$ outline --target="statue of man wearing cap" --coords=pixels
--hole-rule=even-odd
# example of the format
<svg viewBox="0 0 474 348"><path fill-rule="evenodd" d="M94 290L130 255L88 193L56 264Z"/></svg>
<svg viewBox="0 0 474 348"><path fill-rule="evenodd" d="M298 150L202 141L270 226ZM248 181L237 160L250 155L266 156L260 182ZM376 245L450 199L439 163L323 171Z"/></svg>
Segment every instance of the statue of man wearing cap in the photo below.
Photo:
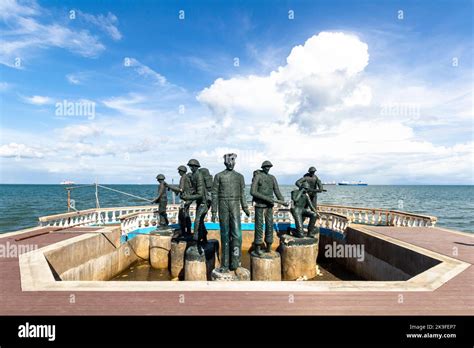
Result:
<svg viewBox="0 0 474 348"><path fill-rule="evenodd" d="M216 213L218 212L219 218L222 248L221 267L219 272L226 272L230 270L236 270L241 265L241 249L242 241L241 220L240 207L248 217L250 214L246 200L245 193L245 184L243 175L234 170L236 154L232 153L224 155L225 170L215 175L212 190L212 221L216 221Z"/></svg>
<svg viewBox="0 0 474 348"><path fill-rule="evenodd" d="M299 188L301 188L303 182L307 182L309 186L307 192L310 198L312 203L315 208L317 207L317 193L324 191L322 183L315 173L317 169L313 166L311 166L306 174L301 178L296 181L295 185Z"/></svg>
<svg viewBox="0 0 474 348"><path fill-rule="evenodd" d="M165 176L162 174L158 174L156 178L159 184L158 191L158 196L154 201L153 199L152 203L158 203L159 225L162 226L167 226L169 223L166 212L168 199L167 196L167 191L166 189L168 185L165 181Z"/></svg>
<svg viewBox="0 0 474 348"><path fill-rule="evenodd" d="M250 193L253 197L253 201L255 204L255 224L254 247L254 253L258 255L262 255L263 233L263 225L265 222L265 234L266 252L270 252L273 241L273 207L275 203L284 204L282 205L288 206L281 193L276 179L273 175L269 174L270 168L273 166L271 162L267 160L262 163L261 170L256 170L254 173ZM273 199L275 194L277 199Z"/></svg>
<svg viewBox="0 0 474 348"><path fill-rule="evenodd" d="M168 188L174 192L179 195L182 200L178 213L178 220L180 227L180 235L191 235L191 221L189 213L189 209L192 201L185 201L182 197L191 193L192 187L191 182L190 175L187 174L187 169L185 165L180 165L177 169L180 176L180 180L179 185L168 185Z"/></svg>

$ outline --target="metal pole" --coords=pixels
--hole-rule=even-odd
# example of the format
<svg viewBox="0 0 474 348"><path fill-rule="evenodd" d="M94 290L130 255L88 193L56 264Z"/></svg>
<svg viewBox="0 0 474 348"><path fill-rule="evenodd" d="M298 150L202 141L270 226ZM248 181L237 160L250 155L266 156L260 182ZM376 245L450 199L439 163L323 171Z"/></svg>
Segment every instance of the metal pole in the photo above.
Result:
<svg viewBox="0 0 474 348"><path fill-rule="evenodd" d="M175 199L175 193L176 192L172 191L172 200L173 204L176 204ZM172 184L174 184L174 180L172 177Z"/></svg>
<svg viewBox="0 0 474 348"><path fill-rule="evenodd" d="M97 179L96 177L95 189L96 203L96 207L97 209L101 207L100 206L98 194L98 186Z"/></svg>
<svg viewBox="0 0 474 348"><path fill-rule="evenodd" d="M70 205L71 193L69 189L67 189L67 211L70 212Z"/></svg>

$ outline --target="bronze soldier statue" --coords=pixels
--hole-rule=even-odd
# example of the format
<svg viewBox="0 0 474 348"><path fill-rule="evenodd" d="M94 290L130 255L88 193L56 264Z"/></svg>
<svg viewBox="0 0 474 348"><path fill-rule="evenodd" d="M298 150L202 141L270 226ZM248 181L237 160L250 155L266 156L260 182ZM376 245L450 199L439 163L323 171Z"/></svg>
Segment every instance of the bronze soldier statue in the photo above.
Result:
<svg viewBox="0 0 474 348"><path fill-rule="evenodd" d="M308 182L303 181L300 186L298 190L293 190L291 194L293 205L290 210L292 214L295 221L296 229L294 233L295 237L301 238L305 237L304 230L304 219L309 216L310 219L308 225L308 237L315 237L319 233L319 229L315 225L318 214L315 206L313 205L312 200L308 192L310 188Z"/></svg>
<svg viewBox="0 0 474 348"><path fill-rule="evenodd" d="M180 165L178 168L178 172L180 176L180 180L179 185L168 185L168 188L177 194L178 194L182 201L179 209L178 216L178 220L180 227L180 236L190 236L192 231L191 226L192 225L191 220L189 213L189 209L192 202L193 201L189 202L183 199L183 195L184 196L191 194L192 187L191 182L190 175L186 174L187 170L186 166Z"/></svg>
<svg viewBox="0 0 474 348"><path fill-rule="evenodd" d="M191 159L188 164L193 172L191 180L193 187L193 193L189 194L183 195L183 199L190 201L196 201L196 211L194 223L194 232L193 239L200 244L207 242L207 230L205 226L205 219L211 204L212 176L207 168L199 168L200 164L197 160Z"/></svg>
<svg viewBox="0 0 474 348"><path fill-rule="evenodd" d="M162 226L168 226L169 222L168 220L166 211L167 207L167 183L163 180L165 180L165 176L163 174L159 174L156 178L159 183L158 192L158 196L154 201L153 199L152 203L158 203L159 225Z"/></svg>
<svg viewBox="0 0 474 348"><path fill-rule="evenodd" d="M264 161L261 166L262 170L255 170L253 178L250 193L253 197L253 201L255 204L255 225L254 248L254 252L258 255L262 255L262 251L261 247L263 243L263 225L265 222L265 234L266 252L270 252L273 241L273 207L275 203L279 203L288 206L281 193L276 178L268 172L273 165L270 161ZM272 198L274 194L277 199Z"/></svg>
<svg viewBox="0 0 474 348"><path fill-rule="evenodd" d="M300 188L303 182L307 182L309 186L308 193L315 208L317 207L317 193L326 191L323 188L323 187L322 183L319 178L315 175L316 169L313 165L308 169L308 173L307 173L301 178L296 181L295 185L299 188Z"/></svg>
<svg viewBox="0 0 474 348"><path fill-rule="evenodd" d="M248 217L250 215L245 196L245 186L244 177L239 173L234 170L236 154L231 153L224 155L225 170L215 175L212 191L212 221L215 222L217 210L219 215L222 250L221 265L220 272L226 272L230 270L236 270L241 265L241 249L242 241L241 220L240 207Z"/></svg>

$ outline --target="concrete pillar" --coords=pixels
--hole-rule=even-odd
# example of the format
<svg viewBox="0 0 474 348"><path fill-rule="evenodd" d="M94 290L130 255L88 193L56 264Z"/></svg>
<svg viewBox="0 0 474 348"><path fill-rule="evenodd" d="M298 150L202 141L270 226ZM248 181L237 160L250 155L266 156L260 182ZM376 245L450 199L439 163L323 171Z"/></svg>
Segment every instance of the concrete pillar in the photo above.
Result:
<svg viewBox="0 0 474 348"><path fill-rule="evenodd" d="M279 251L281 255L282 273L282 280L294 280L303 278L310 279L316 277L316 261L318 253L318 240L309 237L299 238L289 235L284 235L280 237L280 242Z"/></svg>
<svg viewBox="0 0 474 348"><path fill-rule="evenodd" d="M158 269L165 269L169 267L170 252L171 248L172 230L168 231L162 231L150 234L150 263L153 268Z"/></svg>
<svg viewBox="0 0 474 348"><path fill-rule="evenodd" d="M191 246L186 250L185 261L185 280L190 281L207 281L207 276L206 260L204 252L200 253L199 252L196 246Z"/></svg>
<svg viewBox="0 0 474 348"><path fill-rule="evenodd" d="M170 272L172 278L177 278L184 279L185 256L185 252L187 247L187 242L184 240L174 240L171 242L170 259L171 263Z"/></svg>
<svg viewBox="0 0 474 348"><path fill-rule="evenodd" d="M251 260L251 276L252 280L257 281L281 281L281 275L282 271L281 266L281 261L280 254L277 252L273 251L269 253L264 253L261 255L257 255L253 253L250 254Z"/></svg>
<svg viewBox="0 0 474 348"><path fill-rule="evenodd" d="M217 240L210 240L201 246L201 250L195 245L188 247L185 254L185 280L189 280L193 281L200 280L202 281L211 280L211 271L215 268L216 256L219 250L219 244Z"/></svg>

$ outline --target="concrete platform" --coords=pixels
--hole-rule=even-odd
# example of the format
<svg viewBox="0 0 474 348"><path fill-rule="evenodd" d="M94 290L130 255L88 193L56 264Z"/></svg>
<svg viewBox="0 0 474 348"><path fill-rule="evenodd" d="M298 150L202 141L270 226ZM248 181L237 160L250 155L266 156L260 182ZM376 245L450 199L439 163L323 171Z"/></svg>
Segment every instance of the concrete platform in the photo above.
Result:
<svg viewBox="0 0 474 348"><path fill-rule="evenodd" d="M445 278L438 277L444 269L438 269L435 274L424 274L425 279L414 277L408 281L388 282L361 281L355 282L316 282L319 289L307 287L310 282L238 282L235 289L229 288L229 282L224 289L209 282L192 282L195 288L183 288L184 282L160 282L169 288L158 291L150 288L137 291L130 282L104 282L100 285L73 281L54 281L54 288L33 291L35 284L30 284L30 291L23 291L18 257L0 258L0 315L24 315L87 314L91 315L190 314L260 314L363 315L367 314L382 315L412 314L427 315L472 315L474 311L474 273L472 265L474 261L474 235L435 228L378 227L362 225L351 225L352 229L377 236L391 242L408 246L444 261L432 269L451 262L457 266L448 270ZM91 235L105 232L95 228L74 228L43 234L49 229L38 228L0 236L0 243L12 245L35 244L39 248L87 234ZM111 291L107 288L109 283L121 283L119 291ZM138 286L153 287L153 282L146 284L134 283Z"/></svg>

